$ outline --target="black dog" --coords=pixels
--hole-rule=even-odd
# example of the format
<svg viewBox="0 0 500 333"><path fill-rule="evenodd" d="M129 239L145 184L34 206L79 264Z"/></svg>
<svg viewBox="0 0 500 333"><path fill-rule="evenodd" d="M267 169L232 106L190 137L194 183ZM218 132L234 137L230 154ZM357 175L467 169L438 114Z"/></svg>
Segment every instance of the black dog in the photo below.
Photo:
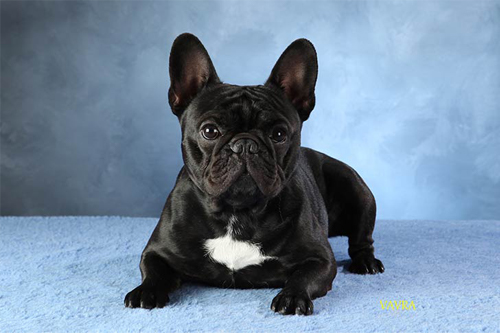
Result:
<svg viewBox="0 0 500 333"><path fill-rule="evenodd" d="M182 281L198 281L221 287L241 288L284 287L272 301L271 309L282 314L312 314L313 308L312 299L323 296L330 290L337 271L335 259L328 241L329 236L343 235L349 238L350 272L362 274L384 272L382 262L375 258L372 235L376 213L375 199L360 176L346 164L313 150L300 147L302 123L307 120L315 104L314 90L317 76L317 57L313 45L306 39L295 40L282 54L265 84L256 86L238 86L221 83L207 51L196 37L190 34L182 34L174 41L170 56L170 76L169 103L182 128L182 152L185 165L181 170L173 190L168 198L158 223L142 255L141 264L142 284L127 294L124 301L127 307L155 308L165 306L169 300L168 293L179 287Z"/></svg>

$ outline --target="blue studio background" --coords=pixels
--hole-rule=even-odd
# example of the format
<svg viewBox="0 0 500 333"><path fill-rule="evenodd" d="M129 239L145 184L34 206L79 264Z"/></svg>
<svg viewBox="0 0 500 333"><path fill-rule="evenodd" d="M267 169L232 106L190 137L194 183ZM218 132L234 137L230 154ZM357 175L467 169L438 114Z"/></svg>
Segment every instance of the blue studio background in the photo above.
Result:
<svg viewBox="0 0 500 333"><path fill-rule="evenodd" d="M313 41L318 53L320 70L316 90L316 107L303 129L303 145L317 149L350 164L363 176L377 198L380 218L415 219L500 219L500 1L247 1L194 2L188 1L87 1L1 2L1 215L97 215L158 216L182 164L179 127L167 104L169 49L175 37L185 31L196 34L206 46L222 81L237 84L258 84L264 82L282 51L296 38L304 37Z"/></svg>

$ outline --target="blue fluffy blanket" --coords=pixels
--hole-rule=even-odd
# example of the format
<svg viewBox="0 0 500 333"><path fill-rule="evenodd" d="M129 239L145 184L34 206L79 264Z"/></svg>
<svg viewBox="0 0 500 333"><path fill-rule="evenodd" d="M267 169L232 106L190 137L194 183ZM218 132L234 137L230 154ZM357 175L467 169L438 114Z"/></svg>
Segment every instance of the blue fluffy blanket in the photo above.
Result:
<svg viewBox="0 0 500 333"><path fill-rule="evenodd" d="M171 295L171 304L164 309L150 310L124 308L123 296L140 282L139 262L141 253L156 223L156 219L146 218L93 217L22 218L0 217L0 332L37 331L149 331L181 332L198 331L239 332L243 331L268 332L389 332L500 331L500 221L378 221L374 237L377 256L385 263L386 273L373 276L361 276L347 273L347 240L343 238L330 239L339 265L339 272L329 295L315 301L315 313L311 316L283 316L269 311L270 304L278 289L232 290L189 284Z"/></svg>

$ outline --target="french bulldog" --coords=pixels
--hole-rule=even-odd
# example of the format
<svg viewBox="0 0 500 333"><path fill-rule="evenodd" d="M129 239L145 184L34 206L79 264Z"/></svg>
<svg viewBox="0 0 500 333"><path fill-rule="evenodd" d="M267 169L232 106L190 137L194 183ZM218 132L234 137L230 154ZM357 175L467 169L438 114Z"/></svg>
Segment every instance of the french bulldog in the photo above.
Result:
<svg viewBox="0 0 500 333"><path fill-rule="evenodd" d="M309 315L313 313L313 299L323 296L330 290L337 271L336 261L328 240L330 236L348 236L348 252L352 260L348 270L360 274L373 274L385 271L382 262L375 258L372 235L376 216L376 204L372 193L357 172L342 162L311 149L301 147L301 128L315 106L315 87L318 68L316 50L307 39L296 39L281 55L264 85L240 86L222 83L206 50L195 35L186 33L177 37L171 49L169 67L171 84L168 94L170 107L179 120L182 132L182 153L184 164L163 209L160 219L142 254L140 265L142 283L125 296L125 306L133 308L163 308L169 301L169 294L186 281L199 282L224 288L283 288L271 302L271 310L281 314Z"/></svg>

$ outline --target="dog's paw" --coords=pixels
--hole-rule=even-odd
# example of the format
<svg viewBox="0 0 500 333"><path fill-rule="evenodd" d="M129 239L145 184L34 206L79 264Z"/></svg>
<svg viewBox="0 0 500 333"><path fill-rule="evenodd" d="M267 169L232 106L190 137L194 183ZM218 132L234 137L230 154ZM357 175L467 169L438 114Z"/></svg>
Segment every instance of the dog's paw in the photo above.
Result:
<svg viewBox="0 0 500 333"><path fill-rule="evenodd" d="M360 274L370 274L383 273L385 269L381 261L372 256L362 256L352 260L352 261L348 269L351 273Z"/></svg>
<svg viewBox="0 0 500 333"><path fill-rule="evenodd" d="M155 288L150 286L140 285L128 293L125 298L124 302L126 307L133 308L138 308L138 307L147 309L160 308L164 307L169 301L169 299L167 291L161 288Z"/></svg>
<svg viewBox="0 0 500 333"><path fill-rule="evenodd" d="M311 315L313 312L313 304L309 296L304 293L298 293L282 290L273 300L271 306L271 310L278 313L286 315L292 314L303 315Z"/></svg>

